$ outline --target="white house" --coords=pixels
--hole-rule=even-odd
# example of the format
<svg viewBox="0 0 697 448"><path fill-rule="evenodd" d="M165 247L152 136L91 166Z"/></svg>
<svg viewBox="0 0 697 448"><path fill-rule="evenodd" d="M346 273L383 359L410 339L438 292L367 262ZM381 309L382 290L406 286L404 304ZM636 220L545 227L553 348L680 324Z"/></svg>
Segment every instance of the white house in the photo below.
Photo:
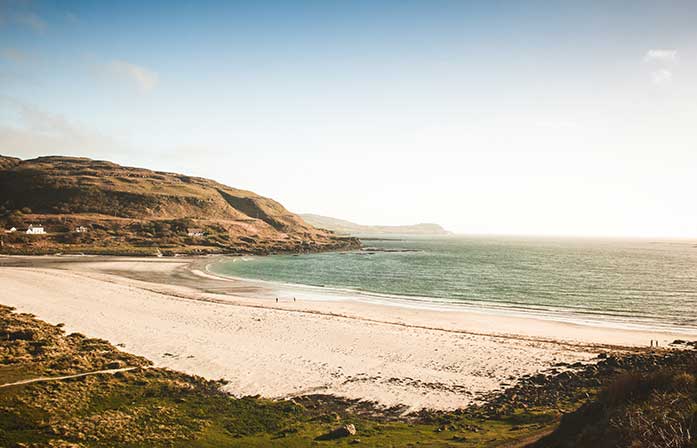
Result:
<svg viewBox="0 0 697 448"><path fill-rule="evenodd" d="M13 233L17 231L16 227L12 227L9 229L5 230L5 233Z"/></svg>
<svg viewBox="0 0 697 448"><path fill-rule="evenodd" d="M33 226L35 225L29 225L29 226L26 232L28 234L45 234L45 230L43 226L39 225Z"/></svg>
<svg viewBox="0 0 697 448"><path fill-rule="evenodd" d="M204 236L204 232L203 229L197 228L188 228L187 231L187 235L189 236L196 237L200 237Z"/></svg>
<svg viewBox="0 0 697 448"><path fill-rule="evenodd" d="M78 226L75 230L75 232L80 233L84 233L88 232L88 228L84 226Z"/></svg>

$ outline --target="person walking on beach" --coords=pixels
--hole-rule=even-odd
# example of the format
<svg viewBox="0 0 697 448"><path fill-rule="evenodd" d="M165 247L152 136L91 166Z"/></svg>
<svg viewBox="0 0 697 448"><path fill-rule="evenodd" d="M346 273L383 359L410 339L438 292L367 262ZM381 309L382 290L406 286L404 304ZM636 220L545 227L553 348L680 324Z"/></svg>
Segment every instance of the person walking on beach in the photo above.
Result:
<svg viewBox="0 0 697 448"><path fill-rule="evenodd" d="M276 301L277 304L279 300L278 299L278 298L275 299Z"/></svg>

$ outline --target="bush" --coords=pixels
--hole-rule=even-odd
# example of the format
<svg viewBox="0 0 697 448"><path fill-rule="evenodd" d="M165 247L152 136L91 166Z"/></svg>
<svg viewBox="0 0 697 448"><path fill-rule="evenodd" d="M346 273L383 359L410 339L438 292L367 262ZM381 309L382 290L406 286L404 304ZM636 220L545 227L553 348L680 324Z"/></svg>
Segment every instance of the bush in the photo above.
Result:
<svg viewBox="0 0 697 448"><path fill-rule="evenodd" d="M6 225L9 227L15 227L20 228L26 226L24 219L23 213L18 210L13 210L9 215L6 221Z"/></svg>
<svg viewBox="0 0 697 448"><path fill-rule="evenodd" d="M186 233L188 228L194 227L194 221L189 218L182 218L178 219L170 220L171 231L178 233Z"/></svg>
<svg viewBox="0 0 697 448"><path fill-rule="evenodd" d="M694 392L697 387L697 380L694 374L686 372L682 372L676 374L673 378L673 387L676 391L685 392Z"/></svg>
<svg viewBox="0 0 697 448"><path fill-rule="evenodd" d="M603 399L611 406L638 400L646 399L652 392L657 390L661 391L671 389L674 381L675 373L670 370L666 369L660 371L648 374L642 374L633 372L629 372L621 375L612 383L606 388Z"/></svg>
<svg viewBox="0 0 697 448"><path fill-rule="evenodd" d="M695 446L697 431L697 416L694 399L684 394L678 394L666 392L653 392L648 400L630 406L616 417L611 419L610 424L620 436L620 440L628 441L630 447L655 448L673 447L678 448L691 448Z"/></svg>
<svg viewBox="0 0 697 448"><path fill-rule="evenodd" d="M628 372L620 375L605 388L598 398L585 404L575 412L565 415L556 431L531 446L538 448L574 448L581 447L604 448L697 448L697 365L689 359L684 363L671 365L652 372Z"/></svg>

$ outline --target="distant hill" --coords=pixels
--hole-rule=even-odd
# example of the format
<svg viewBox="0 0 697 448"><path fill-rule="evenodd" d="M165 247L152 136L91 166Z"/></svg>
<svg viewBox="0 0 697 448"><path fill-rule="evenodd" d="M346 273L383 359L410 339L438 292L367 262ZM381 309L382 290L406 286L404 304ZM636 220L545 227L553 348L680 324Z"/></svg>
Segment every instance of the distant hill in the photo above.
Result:
<svg viewBox="0 0 697 448"><path fill-rule="evenodd" d="M357 247L357 240L338 237L330 232L313 227L275 201L245 190L236 189L208 179L139 168L125 167L114 163L81 158L54 156L25 160L0 156L0 225L20 227L32 224L44 224L48 236L4 235L3 252L38 253L59 250L120 253L137 252L187 252L200 253L223 252L258 253L326 250ZM80 225L86 228L86 232L74 232Z"/></svg>
<svg viewBox="0 0 697 448"><path fill-rule="evenodd" d="M368 225L361 225L349 221L313 214L300 214L299 216L308 223L316 227L333 231L339 234L392 234L415 235L445 235L452 234L438 224L428 223L409 225L388 226Z"/></svg>

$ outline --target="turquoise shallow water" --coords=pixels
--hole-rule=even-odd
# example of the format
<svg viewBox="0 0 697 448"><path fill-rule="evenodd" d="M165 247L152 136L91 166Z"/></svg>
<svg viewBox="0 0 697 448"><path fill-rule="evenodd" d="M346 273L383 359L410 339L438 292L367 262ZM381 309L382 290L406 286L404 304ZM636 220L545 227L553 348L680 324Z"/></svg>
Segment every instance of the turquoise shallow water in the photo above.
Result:
<svg viewBox="0 0 697 448"><path fill-rule="evenodd" d="M654 241L456 237L404 237L390 240L364 240L365 250L353 252L237 258L213 265L210 270L219 274L253 279L363 291L389 299L393 296L406 297L418 302L476 305L621 321L652 326L669 326L697 330L697 243L684 241Z"/></svg>

